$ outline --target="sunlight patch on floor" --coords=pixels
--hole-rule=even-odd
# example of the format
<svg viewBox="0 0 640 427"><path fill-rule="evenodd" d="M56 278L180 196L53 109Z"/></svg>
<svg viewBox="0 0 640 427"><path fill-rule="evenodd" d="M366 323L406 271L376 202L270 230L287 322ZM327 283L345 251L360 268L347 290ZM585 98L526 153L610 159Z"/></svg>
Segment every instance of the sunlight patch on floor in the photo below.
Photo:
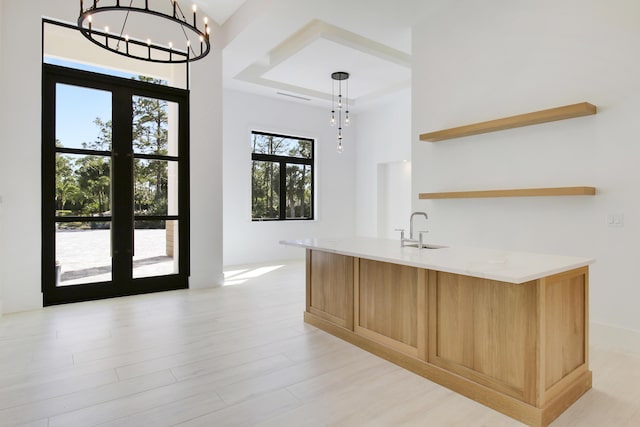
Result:
<svg viewBox="0 0 640 427"><path fill-rule="evenodd" d="M245 269L225 271L224 273L225 281L223 286L230 286L242 284L246 282L250 279L256 278L284 267L284 265L275 265L269 266L259 267L251 269Z"/></svg>

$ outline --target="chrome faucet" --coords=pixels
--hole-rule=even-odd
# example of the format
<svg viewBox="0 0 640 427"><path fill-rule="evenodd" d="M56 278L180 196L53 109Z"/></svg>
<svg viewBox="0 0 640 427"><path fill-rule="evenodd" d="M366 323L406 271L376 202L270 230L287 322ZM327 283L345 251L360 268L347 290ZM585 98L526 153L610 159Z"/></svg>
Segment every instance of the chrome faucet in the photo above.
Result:
<svg viewBox="0 0 640 427"><path fill-rule="evenodd" d="M419 211L421 212L414 212L411 214L410 221L410 229L409 238L413 240L414 239L413 234L413 220L416 215L421 215L425 217L425 219L428 219L428 216L426 212L425 212Z"/></svg>
<svg viewBox="0 0 640 427"><path fill-rule="evenodd" d="M416 215L421 215L428 219L428 215L424 212L412 212L410 219L410 227L409 238L405 238L404 231L406 230L402 229L395 229L401 232L400 238L401 242L401 246L404 247L406 243L417 243L419 248L423 248L423 234L427 231L419 231L419 239L414 239L413 234L413 220Z"/></svg>

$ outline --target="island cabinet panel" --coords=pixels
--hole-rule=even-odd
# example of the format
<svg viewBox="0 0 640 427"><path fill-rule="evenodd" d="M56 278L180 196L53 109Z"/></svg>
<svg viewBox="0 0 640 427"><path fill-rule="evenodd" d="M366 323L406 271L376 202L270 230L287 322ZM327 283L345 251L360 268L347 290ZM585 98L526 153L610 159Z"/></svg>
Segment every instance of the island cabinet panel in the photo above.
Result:
<svg viewBox="0 0 640 427"><path fill-rule="evenodd" d="M353 305L354 257L325 252L307 250L307 311L348 329L353 330Z"/></svg>
<svg viewBox="0 0 640 427"><path fill-rule="evenodd" d="M588 270L584 268L548 277L540 280L541 324L544 339L542 343L541 355L544 362L541 368L541 404L544 404L558 395L571 382L588 371ZM585 303L578 304L581 300Z"/></svg>
<svg viewBox="0 0 640 427"><path fill-rule="evenodd" d="M430 363L529 403L535 404L536 346L537 329L535 320L537 315L536 304L536 281L523 284L513 284L448 273L431 271L429 277L429 309L430 313L429 332L430 339L428 357Z"/></svg>
<svg viewBox="0 0 640 427"><path fill-rule="evenodd" d="M426 318L419 318L419 314L424 317L424 302L426 295L425 270L407 266L364 259L359 259L359 272L356 282L356 305L355 332L408 354L417 357L419 349L425 342L424 338Z"/></svg>

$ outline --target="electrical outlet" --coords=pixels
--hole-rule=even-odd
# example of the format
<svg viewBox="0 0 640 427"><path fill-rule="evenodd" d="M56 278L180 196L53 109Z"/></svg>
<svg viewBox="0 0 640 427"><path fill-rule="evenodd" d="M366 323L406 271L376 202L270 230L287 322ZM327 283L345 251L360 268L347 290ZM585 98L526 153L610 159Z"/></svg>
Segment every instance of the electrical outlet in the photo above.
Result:
<svg viewBox="0 0 640 427"><path fill-rule="evenodd" d="M609 227L624 227L624 215L622 214L610 214L608 215L607 216L607 223Z"/></svg>

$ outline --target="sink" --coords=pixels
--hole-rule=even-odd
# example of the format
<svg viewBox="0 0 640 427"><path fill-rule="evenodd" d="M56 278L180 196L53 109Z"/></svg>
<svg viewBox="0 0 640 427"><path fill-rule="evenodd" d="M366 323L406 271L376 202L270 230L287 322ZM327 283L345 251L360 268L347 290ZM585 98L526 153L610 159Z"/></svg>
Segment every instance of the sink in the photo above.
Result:
<svg viewBox="0 0 640 427"><path fill-rule="evenodd" d="M422 248L423 249L438 249L445 248L448 246L436 245L435 245L423 243ZM405 243L404 247L409 247L418 248L420 244L416 243Z"/></svg>

